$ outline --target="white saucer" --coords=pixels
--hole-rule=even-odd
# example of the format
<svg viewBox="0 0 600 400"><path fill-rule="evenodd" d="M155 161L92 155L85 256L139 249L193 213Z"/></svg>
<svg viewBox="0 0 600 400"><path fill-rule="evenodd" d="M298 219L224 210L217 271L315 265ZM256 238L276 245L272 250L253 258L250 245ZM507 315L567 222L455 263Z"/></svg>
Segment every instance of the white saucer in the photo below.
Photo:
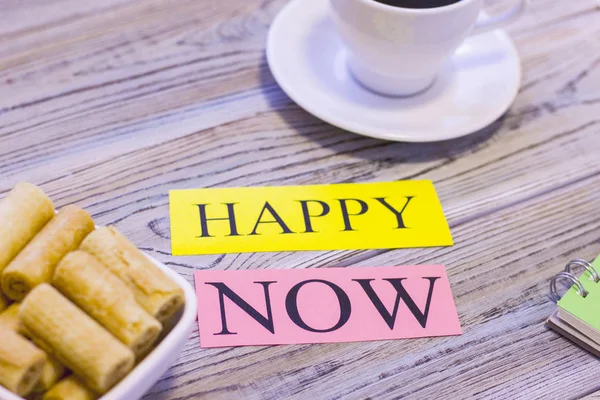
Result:
<svg viewBox="0 0 600 400"><path fill-rule="evenodd" d="M475 132L491 124L504 114L514 99L519 89L521 75L519 57L511 40L502 30L469 37L457 51L431 88L420 94L407 98L388 97L376 94L364 88L353 80L346 67L346 53L329 16L329 0L291 0L276 17L269 32L266 54L269 65L276 80L289 97L306 110L326 122L352 132L381 139L411 142L424 142L451 139Z"/></svg>

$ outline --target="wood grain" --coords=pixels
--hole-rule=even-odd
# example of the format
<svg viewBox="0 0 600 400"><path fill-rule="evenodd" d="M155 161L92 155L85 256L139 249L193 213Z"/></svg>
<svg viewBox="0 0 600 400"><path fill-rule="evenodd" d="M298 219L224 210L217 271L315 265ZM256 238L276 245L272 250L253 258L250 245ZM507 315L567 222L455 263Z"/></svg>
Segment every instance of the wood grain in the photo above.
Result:
<svg viewBox="0 0 600 400"><path fill-rule="evenodd" d="M599 365L596 359L543 326L553 307L547 296L547 282L571 257L591 258L600 253L600 28L600 8L595 0L531 0L527 14L508 29L522 57L523 79L520 92L509 112L493 126L464 138L433 144L391 143L350 134L320 121L295 105L274 82L264 58L265 37L272 19L287 1L179 0L112 0L101 2L65 0L6 0L0 6L0 194L24 179L41 185L60 206L76 202L90 210L99 224L115 223L132 240L191 281L195 269L312 268L441 263L447 266L464 333L461 337L361 343L200 350L196 330L178 361L145 396L150 399L405 398L597 398ZM397 180L402 179L433 179L457 243L451 248L396 250L237 254L185 257L170 256L167 194L169 189ZM489 2L491 12L503 8L506 0Z"/></svg>

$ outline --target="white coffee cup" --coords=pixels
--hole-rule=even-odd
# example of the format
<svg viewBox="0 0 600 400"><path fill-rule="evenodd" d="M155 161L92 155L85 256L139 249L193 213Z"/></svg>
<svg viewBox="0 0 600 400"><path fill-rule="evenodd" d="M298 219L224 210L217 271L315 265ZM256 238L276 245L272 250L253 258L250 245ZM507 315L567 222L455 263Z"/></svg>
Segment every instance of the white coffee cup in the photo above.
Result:
<svg viewBox="0 0 600 400"><path fill-rule="evenodd" d="M467 36L495 29L513 20L523 12L526 0L517 0L517 4L511 9L502 14L486 18L481 17L482 0L462 0L449 5L433 8L404 8L387 5L373 0L330 0L333 19L340 35L348 51L348 64L353 76L365 87L382 94L396 96L406 96L418 93L428 88L434 81L437 73Z"/></svg>

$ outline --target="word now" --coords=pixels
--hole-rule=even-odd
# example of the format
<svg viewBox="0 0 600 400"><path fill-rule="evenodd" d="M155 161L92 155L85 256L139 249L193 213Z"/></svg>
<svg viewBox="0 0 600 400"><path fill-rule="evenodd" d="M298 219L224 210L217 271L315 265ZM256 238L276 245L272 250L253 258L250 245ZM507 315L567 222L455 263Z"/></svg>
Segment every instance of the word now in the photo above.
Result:
<svg viewBox="0 0 600 400"><path fill-rule="evenodd" d="M460 327L444 266L434 266L312 269L299 270L217 271L197 271L195 277L198 296L198 314L201 346L205 347L350 341L390 339L461 334Z"/></svg>

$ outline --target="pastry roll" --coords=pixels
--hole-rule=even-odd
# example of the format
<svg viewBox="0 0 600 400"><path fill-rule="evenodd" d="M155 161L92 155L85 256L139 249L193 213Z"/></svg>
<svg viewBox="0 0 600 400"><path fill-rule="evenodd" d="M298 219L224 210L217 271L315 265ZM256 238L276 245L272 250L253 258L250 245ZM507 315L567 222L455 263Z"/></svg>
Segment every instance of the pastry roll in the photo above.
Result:
<svg viewBox="0 0 600 400"><path fill-rule="evenodd" d="M0 273L9 263L42 228L54 215L54 209L52 201L48 198L42 190L34 185L27 183L18 183L0 203L0 239Z"/></svg>
<svg viewBox="0 0 600 400"><path fill-rule="evenodd" d="M83 251L74 251L65 256L56 269L52 283L55 287L74 303L103 326L123 343L132 349L136 356L143 354L156 340L162 329L162 325L136 302L132 292L127 285L100 263L97 258Z"/></svg>
<svg viewBox="0 0 600 400"><path fill-rule="evenodd" d="M51 356L47 355L47 360L44 364L40 378L37 384L34 388L34 392L44 392L51 388L66 372L65 368L58 360Z"/></svg>
<svg viewBox="0 0 600 400"><path fill-rule="evenodd" d="M111 271L127 284L133 292L137 302L156 318L163 323L179 310L184 302L183 290L167 276L113 226L98 228L84 239L81 245L81 249L95 256Z"/></svg>
<svg viewBox="0 0 600 400"><path fill-rule="evenodd" d="M43 282L50 282L55 268L61 259L69 252L77 248L85 237L95 228L93 220L87 212L76 206L70 205L62 208L59 212L25 247L2 272L1 281L2 289L7 296L16 301L22 300L31 289Z"/></svg>
<svg viewBox="0 0 600 400"><path fill-rule="evenodd" d="M0 326L7 328L22 335L27 336L23 325L20 319L19 314L19 309L20 307L18 303L13 303L5 310L0 313Z"/></svg>
<svg viewBox="0 0 600 400"><path fill-rule="evenodd" d="M25 396L30 392L41 376L43 366L46 360L45 354L33 344L23 337L3 326L0 326L0 384L20 396Z"/></svg>
<svg viewBox="0 0 600 400"><path fill-rule="evenodd" d="M0 312L4 311L9 305L10 304L9 301L0 291Z"/></svg>
<svg viewBox="0 0 600 400"><path fill-rule="evenodd" d="M44 364L40 378L34 389L34 392L41 391L45 391L64 375L65 369L57 360L50 356L47 356L47 360ZM19 316L19 303L14 303L8 308L0 313L0 329L7 328L25 337L29 337L30 336L26 330Z"/></svg>
<svg viewBox="0 0 600 400"><path fill-rule="evenodd" d="M49 284L43 283L32 290L21 304L20 311L20 316L25 326L32 336L33 341L81 378L88 387L101 394L106 392L126 375L132 368L134 364L134 356L131 350L121 343L94 320L72 303Z"/></svg>
<svg viewBox="0 0 600 400"><path fill-rule="evenodd" d="M74 375L70 375L57 383L47 392L43 395L42 400L95 400L99 397L95 393L88 388Z"/></svg>

